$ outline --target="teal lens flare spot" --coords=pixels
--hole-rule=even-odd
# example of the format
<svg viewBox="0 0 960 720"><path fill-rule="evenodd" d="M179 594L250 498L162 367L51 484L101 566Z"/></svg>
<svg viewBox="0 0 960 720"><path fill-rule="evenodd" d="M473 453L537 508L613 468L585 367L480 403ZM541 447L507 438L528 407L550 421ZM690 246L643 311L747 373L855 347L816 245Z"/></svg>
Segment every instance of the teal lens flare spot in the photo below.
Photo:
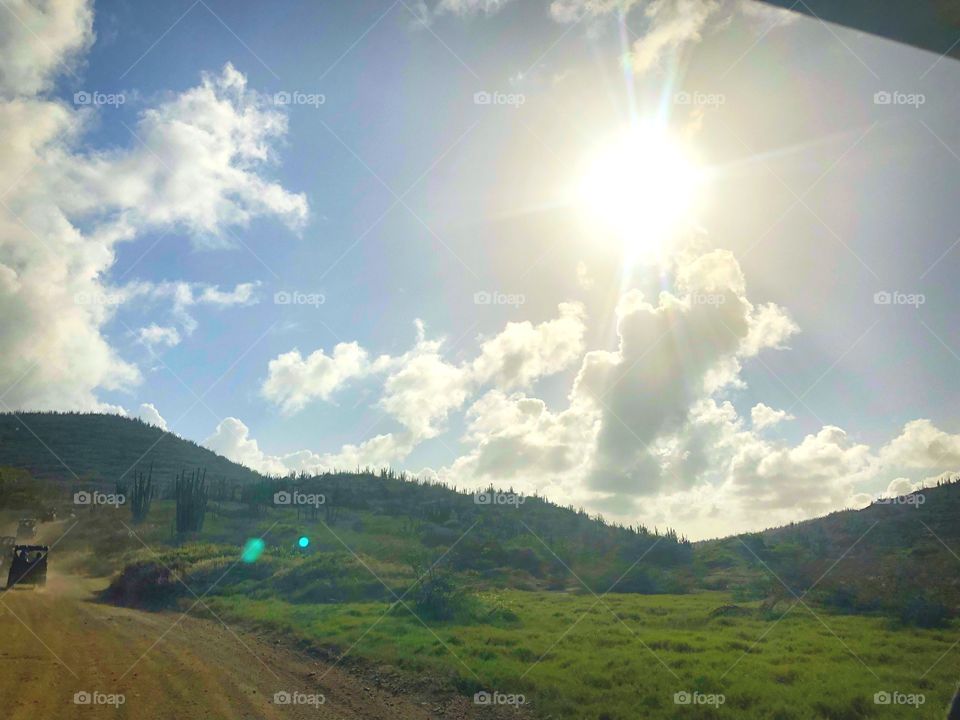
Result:
<svg viewBox="0 0 960 720"><path fill-rule="evenodd" d="M309 538L305 536L301 536L298 541L299 548L306 548L309 546L310 542Z"/></svg>
<svg viewBox="0 0 960 720"><path fill-rule="evenodd" d="M244 563L253 563L257 561L262 554L265 548L265 542L260 538L254 538L247 541L244 547L241 558Z"/></svg>

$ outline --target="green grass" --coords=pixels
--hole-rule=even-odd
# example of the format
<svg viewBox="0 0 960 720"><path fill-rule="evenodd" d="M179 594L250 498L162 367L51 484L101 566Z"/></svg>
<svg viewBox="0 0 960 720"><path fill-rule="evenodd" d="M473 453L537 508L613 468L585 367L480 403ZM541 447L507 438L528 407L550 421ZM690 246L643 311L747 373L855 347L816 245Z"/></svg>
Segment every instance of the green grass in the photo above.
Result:
<svg viewBox="0 0 960 720"><path fill-rule="evenodd" d="M224 617L318 646L351 649L350 654L413 673L427 672L446 677L464 693L481 689L524 693L537 715L561 718L630 718L720 717L764 719L942 717L953 690L960 649L940 660L955 641L955 630L927 631L897 629L881 618L813 613L799 606L778 622L775 616L710 617L710 611L731 601L721 592L678 596L609 595L599 605L593 596L556 593L530 593L513 590L480 595L482 607L502 610L493 622L430 623L428 629L403 608L392 610L383 602L324 605L291 604L278 599L258 600L236 595L211 598L211 606ZM726 702L718 709L675 705L674 693L682 691L723 694ZM883 691L925 694L925 704L920 708L874 705L874 694Z"/></svg>

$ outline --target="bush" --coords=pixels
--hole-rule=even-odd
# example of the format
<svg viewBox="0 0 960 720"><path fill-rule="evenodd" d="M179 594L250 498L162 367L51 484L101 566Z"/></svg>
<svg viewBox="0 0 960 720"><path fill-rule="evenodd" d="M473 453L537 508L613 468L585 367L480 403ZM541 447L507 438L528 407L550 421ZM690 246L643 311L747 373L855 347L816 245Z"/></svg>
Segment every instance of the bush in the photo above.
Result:
<svg viewBox="0 0 960 720"><path fill-rule="evenodd" d="M899 613L900 620L904 625L925 628L936 628L945 626L949 617L949 611L946 605L937 599L927 595L920 595L909 598L900 608Z"/></svg>
<svg viewBox="0 0 960 720"><path fill-rule="evenodd" d="M139 562L129 565L115 578L104 592L103 597L106 601L123 606L157 608L172 604L186 590L174 574L176 571L165 565L151 560Z"/></svg>
<svg viewBox="0 0 960 720"><path fill-rule="evenodd" d="M422 619L448 620L453 618L462 605L463 601L463 595L452 576L444 572L429 571L426 576L419 581L414 594L414 610Z"/></svg>

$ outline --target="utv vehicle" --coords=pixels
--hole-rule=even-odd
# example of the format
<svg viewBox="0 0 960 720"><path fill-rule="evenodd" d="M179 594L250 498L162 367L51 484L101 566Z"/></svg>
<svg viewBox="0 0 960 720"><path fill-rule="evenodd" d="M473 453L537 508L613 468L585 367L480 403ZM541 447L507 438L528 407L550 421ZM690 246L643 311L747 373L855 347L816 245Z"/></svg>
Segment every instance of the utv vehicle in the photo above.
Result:
<svg viewBox="0 0 960 720"><path fill-rule="evenodd" d="M17 539L26 539L33 538L36 533L37 520L30 518L24 518L19 521L17 532Z"/></svg>
<svg viewBox="0 0 960 720"><path fill-rule="evenodd" d="M48 547L40 545L14 545L12 559L8 573L7 586L8 590L16 585L32 585L42 587L46 585L47 571L47 561Z"/></svg>

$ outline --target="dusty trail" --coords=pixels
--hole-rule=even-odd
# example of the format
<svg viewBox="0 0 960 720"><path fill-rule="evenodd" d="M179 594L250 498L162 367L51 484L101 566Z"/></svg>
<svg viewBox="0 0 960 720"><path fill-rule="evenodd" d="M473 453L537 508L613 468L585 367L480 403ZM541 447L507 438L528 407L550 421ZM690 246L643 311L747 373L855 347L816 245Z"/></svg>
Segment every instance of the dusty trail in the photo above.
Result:
<svg viewBox="0 0 960 720"><path fill-rule="evenodd" d="M42 718L188 718L195 720L342 718L403 720L435 717L456 718L474 717L476 710L464 697L450 697L441 706L382 690L336 667L323 677L329 666L293 651L276 646L233 627L236 636L218 622L188 616L172 629L180 613L152 613L100 604L91 599L97 583L86 579L52 574L45 590L16 589L0 595L0 715L10 720L38 720ZM120 706L74 703L75 692L122 694L126 701ZM320 705L274 704L274 693L322 694L326 701Z"/></svg>

